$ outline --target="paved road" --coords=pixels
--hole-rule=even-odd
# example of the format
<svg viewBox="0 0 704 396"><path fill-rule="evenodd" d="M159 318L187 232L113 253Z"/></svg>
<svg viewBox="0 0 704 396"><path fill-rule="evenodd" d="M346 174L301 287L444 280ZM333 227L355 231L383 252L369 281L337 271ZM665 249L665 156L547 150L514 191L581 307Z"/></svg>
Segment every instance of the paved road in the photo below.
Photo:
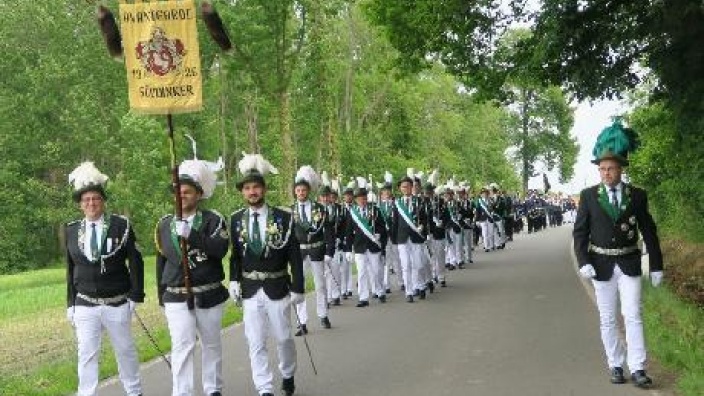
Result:
<svg viewBox="0 0 704 396"><path fill-rule="evenodd" d="M667 390L639 390L629 384L616 386L609 383L604 366L599 335L596 309L575 272L570 252L570 227L560 227L530 235L522 234L504 250L491 253L476 252L475 264L467 269L450 273L448 287L430 296L428 300L412 304L405 303L396 290L387 304L358 309L351 302L330 312L333 330L324 330L312 322L309 338L319 373L314 376L301 339L297 338L299 358L296 395L367 396L436 396L449 395L520 396L669 395ZM225 395L256 395L251 380L245 341L241 325L226 330L224 355ZM170 374L163 362L155 361L143 367L145 395L168 395L170 391ZM115 396L122 394L119 384L109 380L100 395Z"/></svg>

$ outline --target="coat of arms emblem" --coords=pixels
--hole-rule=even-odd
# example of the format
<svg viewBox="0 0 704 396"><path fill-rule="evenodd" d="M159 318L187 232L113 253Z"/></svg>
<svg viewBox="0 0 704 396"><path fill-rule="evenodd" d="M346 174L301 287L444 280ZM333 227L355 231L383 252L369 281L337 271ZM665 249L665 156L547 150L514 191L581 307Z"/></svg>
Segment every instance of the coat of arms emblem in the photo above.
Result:
<svg viewBox="0 0 704 396"><path fill-rule="evenodd" d="M135 48L137 57L144 68L147 72L159 76L163 76L174 70L179 70L183 62L186 50L182 41L178 39L169 39L163 29L155 26L152 30L150 39L145 41L140 41Z"/></svg>

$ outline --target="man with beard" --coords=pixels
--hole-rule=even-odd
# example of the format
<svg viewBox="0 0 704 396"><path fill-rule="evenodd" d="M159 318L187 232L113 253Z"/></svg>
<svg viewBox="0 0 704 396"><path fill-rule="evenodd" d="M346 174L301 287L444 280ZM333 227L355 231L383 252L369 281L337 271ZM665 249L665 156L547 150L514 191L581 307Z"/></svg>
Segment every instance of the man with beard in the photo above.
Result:
<svg viewBox="0 0 704 396"><path fill-rule="evenodd" d="M199 203L212 196L216 183L216 175L203 160L186 160L179 167L180 193L184 217L178 218L172 215L165 216L158 223L155 230L155 239L158 251L156 262L156 273L159 303L163 306L168 325L171 340L172 384L172 396L194 395L194 363L196 338L201 340L202 384L204 395L220 396L222 391L222 350L221 327L224 305L228 298L228 291L222 284L224 273L222 261L228 250L228 235L224 218L217 212L201 208ZM186 241L190 290L186 289L180 238ZM194 296L194 309L189 309L187 300L189 292Z"/></svg>
<svg viewBox="0 0 704 396"><path fill-rule="evenodd" d="M246 202L246 206L231 215L231 240L233 249L230 259L230 292L235 301L242 299L244 328L248 346L253 379L257 392L262 396L273 396L273 375L270 369L267 348L267 334L274 336L278 353L280 373L283 379L282 388L286 396L292 396L295 390L294 377L296 369L296 349L291 330L291 306L300 303L304 298L304 283L302 258L298 242L293 231L293 216L286 211L270 206L265 202L266 189L265 174L279 172L260 155L245 155L238 165L243 177L236 185Z"/></svg>

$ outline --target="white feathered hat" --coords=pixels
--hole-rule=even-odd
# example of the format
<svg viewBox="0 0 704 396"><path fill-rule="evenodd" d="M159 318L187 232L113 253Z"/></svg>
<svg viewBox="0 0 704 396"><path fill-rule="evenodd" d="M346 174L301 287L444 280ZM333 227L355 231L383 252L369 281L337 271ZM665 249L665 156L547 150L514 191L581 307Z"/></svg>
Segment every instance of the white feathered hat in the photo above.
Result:
<svg viewBox="0 0 704 396"><path fill-rule="evenodd" d="M353 194L355 197L364 195L368 195L369 192L367 180L363 177L357 177L356 180L356 184L354 189Z"/></svg>
<svg viewBox="0 0 704 396"><path fill-rule="evenodd" d="M71 172L68 177L69 184L73 185L73 197L74 201L79 202L83 193L90 191L94 191L100 193L105 200L107 196L104 189L109 178L98 170L95 166L93 162L87 161L82 163Z"/></svg>
<svg viewBox="0 0 704 396"><path fill-rule="evenodd" d="M340 193L340 176L338 176L338 177L332 180L331 183L331 191L339 195Z"/></svg>
<svg viewBox="0 0 704 396"><path fill-rule="evenodd" d="M377 183L377 188L381 190L384 189L391 190L393 186L393 176L389 171L385 171L383 179L385 181L382 183Z"/></svg>
<svg viewBox="0 0 704 396"><path fill-rule="evenodd" d="M311 191L317 190L321 182L321 178L317 173L310 165L305 165L300 167L295 176L294 185L307 185Z"/></svg>
<svg viewBox="0 0 704 396"><path fill-rule="evenodd" d="M207 161L194 159L192 160L186 160L181 163L178 168L179 178L182 183L191 185L201 192L202 196L201 199L209 199L213 194L217 180L217 176Z"/></svg>
<svg viewBox="0 0 704 396"><path fill-rule="evenodd" d="M266 185L264 177L268 174L279 174L278 170L260 154L248 154L243 152L243 157L238 164L238 168L243 177L241 180L236 183L237 190L242 190L245 183L251 182L255 182Z"/></svg>
<svg viewBox="0 0 704 396"><path fill-rule="evenodd" d="M425 187L427 190L433 189L437 186L438 182L439 173L437 169L436 169L428 176L427 181Z"/></svg>

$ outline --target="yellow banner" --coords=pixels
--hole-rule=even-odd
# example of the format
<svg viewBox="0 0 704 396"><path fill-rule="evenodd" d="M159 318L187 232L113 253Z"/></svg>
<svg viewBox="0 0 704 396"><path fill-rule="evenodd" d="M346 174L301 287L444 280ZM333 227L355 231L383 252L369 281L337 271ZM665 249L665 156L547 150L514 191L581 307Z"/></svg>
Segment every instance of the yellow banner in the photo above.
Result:
<svg viewBox="0 0 704 396"><path fill-rule="evenodd" d="M138 113L155 114L171 114L197 111L202 108L202 89L200 57L196 23L196 9L193 0L172 1L137 2L132 4L120 2L120 21L127 73L130 107Z"/></svg>

